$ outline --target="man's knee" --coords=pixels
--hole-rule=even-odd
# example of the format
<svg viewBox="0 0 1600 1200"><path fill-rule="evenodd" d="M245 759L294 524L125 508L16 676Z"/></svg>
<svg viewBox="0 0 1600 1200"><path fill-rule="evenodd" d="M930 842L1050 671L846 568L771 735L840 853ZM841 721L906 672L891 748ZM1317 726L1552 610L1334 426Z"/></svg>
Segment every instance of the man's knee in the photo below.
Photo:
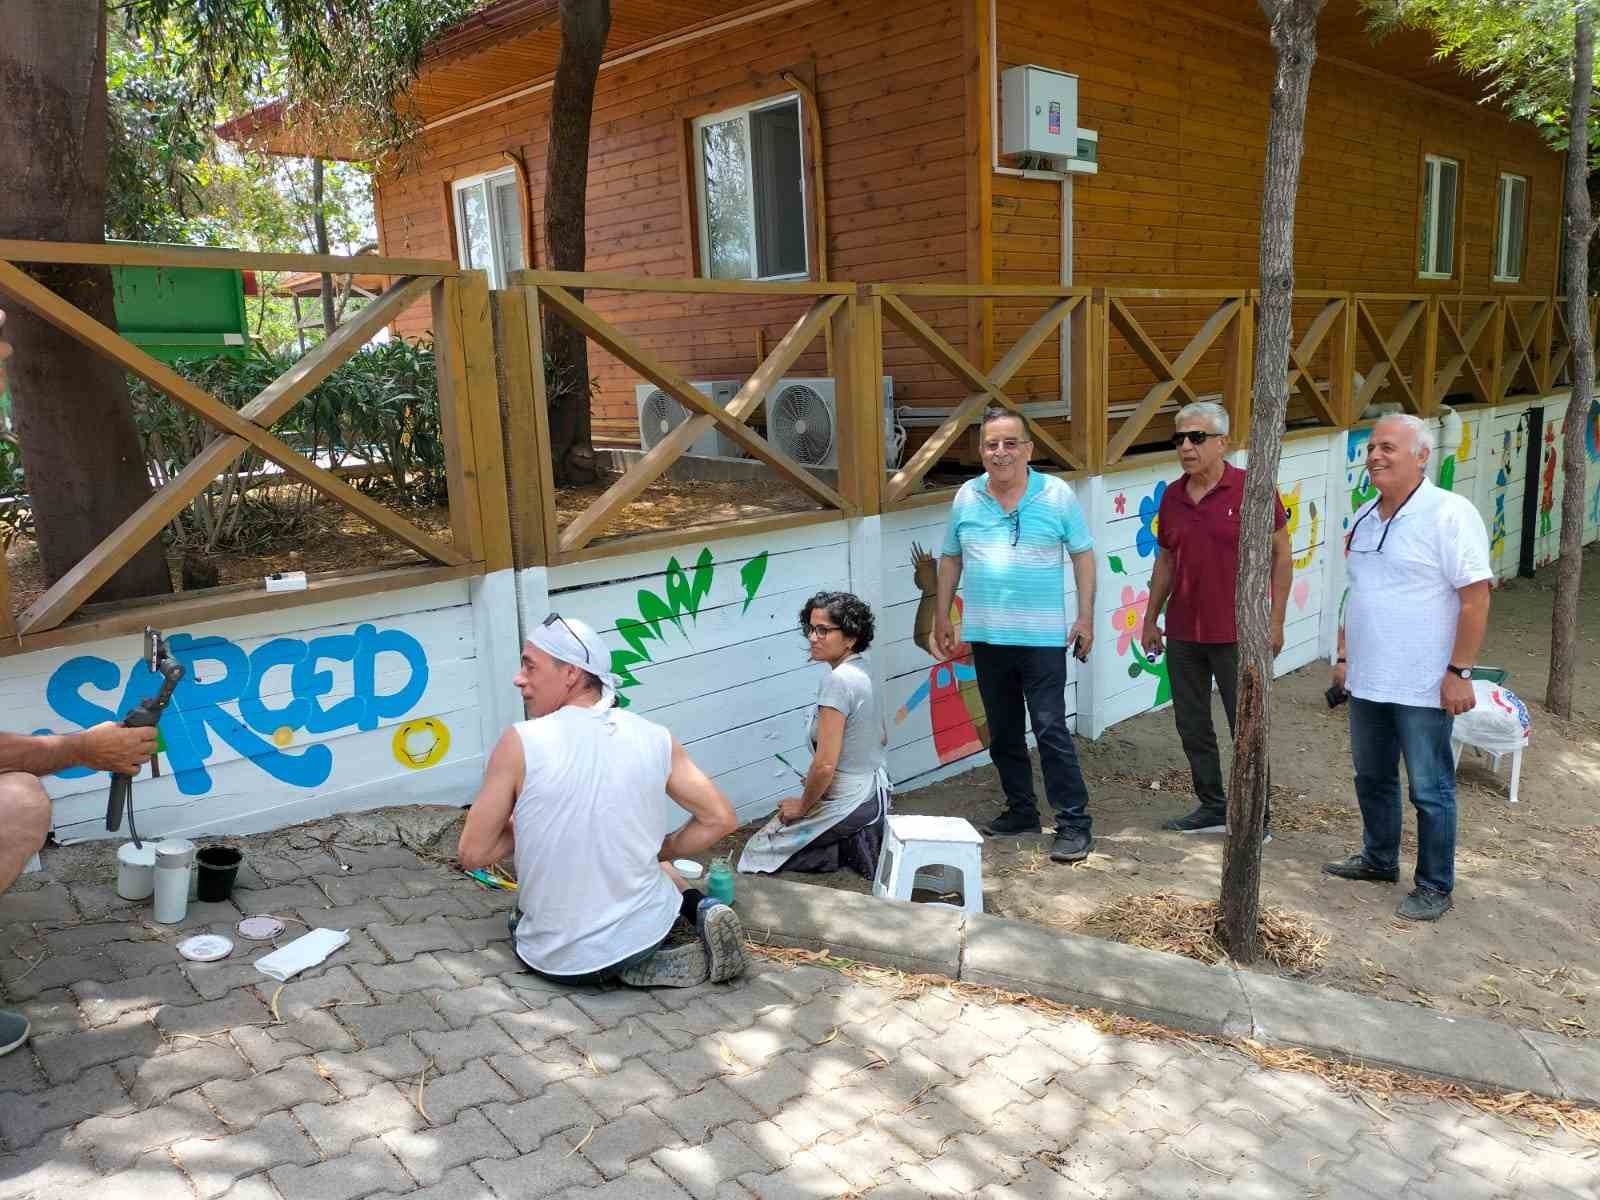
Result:
<svg viewBox="0 0 1600 1200"><path fill-rule="evenodd" d="M51 805L43 786L35 776L24 773L0 774L0 827L7 841L15 840L30 855L43 847L50 831Z"/></svg>

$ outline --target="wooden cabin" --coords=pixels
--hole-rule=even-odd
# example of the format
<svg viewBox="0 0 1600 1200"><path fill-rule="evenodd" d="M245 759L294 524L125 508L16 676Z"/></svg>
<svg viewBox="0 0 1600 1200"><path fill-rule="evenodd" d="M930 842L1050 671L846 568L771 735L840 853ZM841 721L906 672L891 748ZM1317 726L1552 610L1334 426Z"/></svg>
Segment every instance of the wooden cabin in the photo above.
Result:
<svg viewBox="0 0 1600 1200"><path fill-rule="evenodd" d="M1272 49L1255 0L1115 4L1083 0L779 0L772 2L613 0L613 24L594 104L588 197L588 270L634 274L808 280L1069 283L1111 288L1248 290L1254 284ZM1556 290L1562 163L1533 130L1479 102L1483 84L1436 60L1428 38L1408 33L1372 45L1356 0L1332 0L1323 16L1309 108L1296 234L1297 286L1312 305L1317 291L1365 292L1376 333L1400 332L1407 297L1552 296ZM500 0L435 41L414 91L425 132L409 169L378 180L377 207L383 253L443 257L488 270L495 284L519 267L544 265L542 190L551 84L560 44L556 0ZM592 292L589 302L688 378L744 377L793 320L797 306ZM1098 147L1094 163L1008 155L1007 72L1024 64L1075 77L1076 129ZM1146 301L1138 328L1112 345L1106 384L1113 413L1145 394L1150 347L1174 359L1206 316L1203 298ZM990 364L1036 315L1022 304L943 301L923 314L980 366ZM960 398L959 385L907 338L888 333L883 358L897 408L925 411L930 426ZM596 351L595 437L606 444L638 444L637 374ZM1039 353L1011 387L1043 416L1063 411L1066 349ZM264 119L256 133L281 150L308 149ZM401 333L426 334L428 311L419 305L400 324ZM1215 364L1190 376L1198 391L1221 388ZM828 374L820 347L795 372ZM1325 347L1317 387L1330 388ZM1165 436L1157 420L1140 437Z"/></svg>

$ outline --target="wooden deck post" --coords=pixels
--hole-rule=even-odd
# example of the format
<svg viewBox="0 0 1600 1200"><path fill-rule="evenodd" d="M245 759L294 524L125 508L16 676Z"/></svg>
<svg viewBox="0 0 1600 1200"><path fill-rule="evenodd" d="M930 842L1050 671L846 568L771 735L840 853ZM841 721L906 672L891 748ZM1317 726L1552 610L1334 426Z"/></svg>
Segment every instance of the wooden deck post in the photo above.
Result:
<svg viewBox="0 0 1600 1200"><path fill-rule="evenodd" d="M838 459L840 492L861 516L880 512L885 449L880 348L875 345L870 295L864 286L832 315L829 325L834 352L833 373L840 438Z"/></svg>
<svg viewBox="0 0 1600 1200"><path fill-rule="evenodd" d="M1246 291L1231 322L1224 341L1223 386L1223 403L1228 412L1235 446L1246 444L1251 425L1253 374L1254 292Z"/></svg>
<svg viewBox="0 0 1600 1200"><path fill-rule="evenodd" d="M1549 394L1553 387L1554 375L1552 362L1554 337L1555 311L1561 299L1552 295L1544 304L1539 330L1537 334L1539 347L1536 385L1541 394Z"/></svg>
<svg viewBox="0 0 1600 1200"><path fill-rule="evenodd" d="M518 287L492 292L494 337L499 381L499 403L508 516L511 531L513 565L518 568L546 565L549 553L542 516L545 505L545 484L550 473L550 464L538 455L532 359L529 350L530 290Z"/></svg>
<svg viewBox="0 0 1600 1200"><path fill-rule="evenodd" d="M1338 317L1329 333L1329 405L1338 420L1337 428L1348 428L1353 422L1353 390L1355 341L1354 296L1349 294L1342 301Z"/></svg>
<svg viewBox="0 0 1600 1200"><path fill-rule="evenodd" d="M467 381L472 441L469 460L476 479L480 528L480 543L486 572L513 568L514 558L506 476L506 465L490 293L486 273L475 271L461 276L457 289Z"/></svg>
<svg viewBox="0 0 1600 1200"><path fill-rule="evenodd" d="M557 560L559 544L559 528L554 489L554 465L549 418L547 381L544 369L544 348L540 289L534 286L525 288L527 312L527 339L532 389L533 443L524 453L531 453L539 467L540 498L537 510L542 528L542 538L545 549L545 562L553 565Z"/></svg>
<svg viewBox="0 0 1600 1200"><path fill-rule="evenodd" d="M1104 363L1100 335L1103 316L1104 289L1097 290L1071 314L1066 335L1070 337L1071 355L1068 444L1091 473L1099 472L1104 459L1107 394L1104 385Z"/></svg>
<svg viewBox="0 0 1600 1200"><path fill-rule="evenodd" d="M1499 405L1512 381L1505 370L1505 331L1509 301L1504 297L1495 297L1495 312L1491 320L1491 359L1489 367L1490 383L1488 402Z"/></svg>
<svg viewBox="0 0 1600 1200"><path fill-rule="evenodd" d="M1438 350L1438 331L1441 301L1438 297L1429 297L1424 302L1423 318L1424 328L1423 339L1418 366L1414 374L1414 385L1412 389L1418 415L1425 418L1437 412L1438 402L1436 379Z"/></svg>
<svg viewBox="0 0 1600 1200"><path fill-rule="evenodd" d="M442 279L430 292L441 428L445 449L450 516L455 548L474 561L484 560L478 487L472 451L470 384L467 367L466 332L463 327L460 298L461 282L457 279Z"/></svg>

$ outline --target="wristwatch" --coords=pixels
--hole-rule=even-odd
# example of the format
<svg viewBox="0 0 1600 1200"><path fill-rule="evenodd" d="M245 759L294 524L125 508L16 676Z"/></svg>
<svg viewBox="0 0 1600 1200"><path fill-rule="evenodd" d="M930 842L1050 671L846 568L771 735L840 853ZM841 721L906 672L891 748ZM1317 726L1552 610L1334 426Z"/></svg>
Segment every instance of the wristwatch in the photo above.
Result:
<svg viewBox="0 0 1600 1200"><path fill-rule="evenodd" d="M1446 670L1464 680L1471 680L1473 673L1471 667L1459 667L1453 664L1448 664Z"/></svg>

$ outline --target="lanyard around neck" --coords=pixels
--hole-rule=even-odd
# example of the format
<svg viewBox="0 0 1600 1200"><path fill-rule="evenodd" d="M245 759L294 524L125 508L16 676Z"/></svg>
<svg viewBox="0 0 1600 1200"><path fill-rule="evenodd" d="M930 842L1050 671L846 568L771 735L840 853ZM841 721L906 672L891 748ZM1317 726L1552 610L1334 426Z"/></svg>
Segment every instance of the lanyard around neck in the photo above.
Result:
<svg viewBox="0 0 1600 1200"><path fill-rule="evenodd" d="M1380 518L1383 525L1383 531L1378 544L1373 553L1380 553L1394 521L1425 482L1426 475L1413 488L1385 522ZM1357 518L1346 537L1346 553L1350 551L1356 530L1367 517L1381 508L1381 498Z"/></svg>

